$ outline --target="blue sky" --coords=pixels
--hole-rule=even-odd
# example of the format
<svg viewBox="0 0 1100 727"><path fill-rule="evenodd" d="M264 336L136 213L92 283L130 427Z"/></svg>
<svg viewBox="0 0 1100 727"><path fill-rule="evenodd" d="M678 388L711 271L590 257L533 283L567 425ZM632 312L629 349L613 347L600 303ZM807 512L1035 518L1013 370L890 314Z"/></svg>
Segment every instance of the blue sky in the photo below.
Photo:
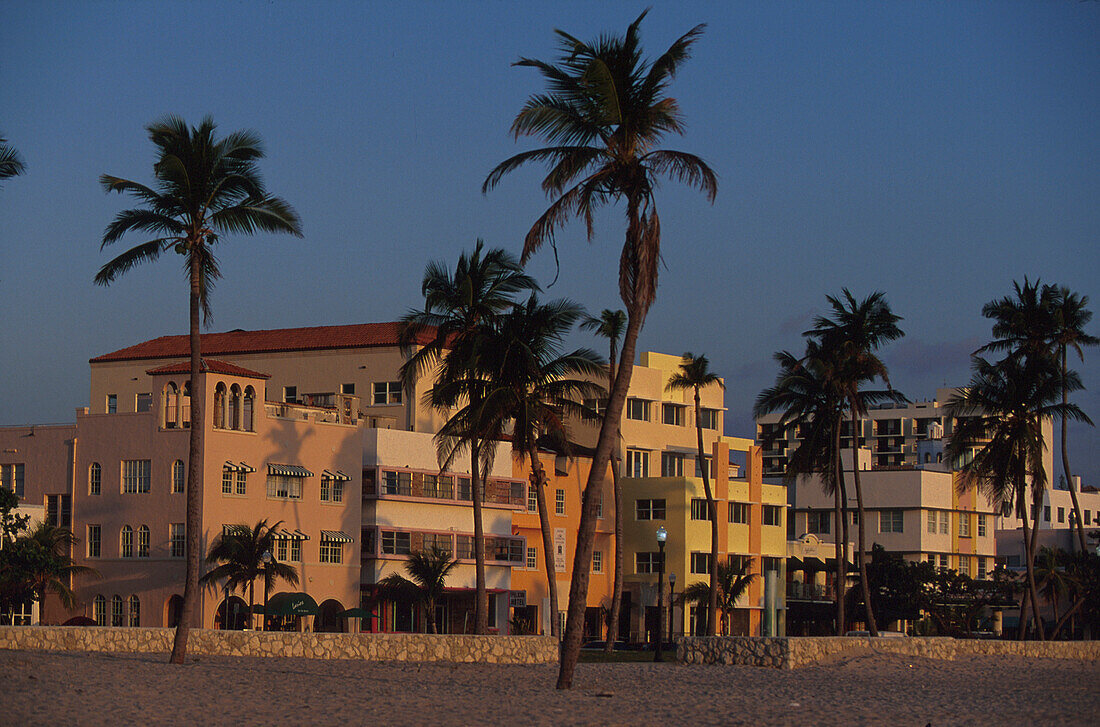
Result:
<svg viewBox="0 0 1100 727"><path fill-rule="evenodd" d="M219 252L225 276L215 291L213 331L392 320L419 303L419 281L428 258L452 262L477 239L518 252L524 234L545 206L536 169L514 174L486 197L479 186L494 164L537 142L510 138L508 127L527 95L543 89L534 71L510 66L519 57L553 58L555 26L586 39L623 29L646 5L630 3L254 3L60 3L6 2L0 58L0 131L22 152L29 173L0 187L0 284L7 310L0 325L0 424L67 422L88 397L87 358L149 338L186 331L187 303L182 266L172 258L132 272L108 289L94 287L91 277L108 256L98 250L103 228L127 200L104 194L95 182L102 172L149 181L153 156L143 126L169 112L193 121L211 113L223 132L252 127L265 139L264 177L302 216L306 237L229 238ZM671 90L686 116L688 131L665 146L701 154L721 178L716 203L670 182L660 192L665 268L640 346L656 350L705 352L728 384L728 434L751 435L751 401L774 378L772 351L801 348L800 335L829 293L885 291L908 336L885 351L895 386L915 400L968 379L968 355L990 336L980 307L1026 276L1070 286L1100 302L1100 133L1100 3L675 3L656 3L641 27L645 48L654 55L698 22L709 26ZM594 311L619 305L614 281L624 228L620 208L604 212L591 245L578 224L559 234L561 273L548 295L571 297ZM1100 486L1100 454L1095 430L1076 427L1071 443L1075 470ZM1100 418L1100 350L1079 367L1089 389L1077 402ZM529 266L544 285L554 278L553 255L544 253Z"/></svg>

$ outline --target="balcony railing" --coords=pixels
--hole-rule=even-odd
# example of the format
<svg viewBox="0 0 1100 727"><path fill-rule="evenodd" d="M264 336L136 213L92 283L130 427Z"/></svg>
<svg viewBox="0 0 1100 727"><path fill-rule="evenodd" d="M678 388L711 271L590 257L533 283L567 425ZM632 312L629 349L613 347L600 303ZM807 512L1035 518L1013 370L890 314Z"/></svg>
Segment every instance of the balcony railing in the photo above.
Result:
<svg viewBox="0 0 1100 727"><path fill-rule="evenodd" d="M470 478L451 475L437 475L420 472L365 469L363 473L363 499L371 499L381 496L403 496L447 501L468 502L472 500ZM483 482L481 491L483 504L517 507L526 507L526 484L520 481L492 479Z"/></svg>
<svg viewBox="0 0 1100 727"><path fill-rule="evenodd" d="M831 584L823 585L818 585L810 583L802 583L794 581L787 581L787 600L816 601L826 601L835 599L835 591Z"/></svg>
<svg viewBox="0 0 1100 727"><path fill-rule="evenodd" d="M392 530L377 531L370 529L363 531L361 555L365 559L379 556L406 556L436 548L459 560L474 560L473 535ZM485 536L485 560L491 563L523 564L525 560L526 541L521 537Z"/></svg>
<svg viewBox="0 0 1100 727"><path fill-rule="evenodd" d="M323 407L284 402L265 402L264 406L266 414L269 418L283 419L319 423L344 424L356 424L358 420L358 401L355 397L340 395L335 395L336 407Z"/></svg>

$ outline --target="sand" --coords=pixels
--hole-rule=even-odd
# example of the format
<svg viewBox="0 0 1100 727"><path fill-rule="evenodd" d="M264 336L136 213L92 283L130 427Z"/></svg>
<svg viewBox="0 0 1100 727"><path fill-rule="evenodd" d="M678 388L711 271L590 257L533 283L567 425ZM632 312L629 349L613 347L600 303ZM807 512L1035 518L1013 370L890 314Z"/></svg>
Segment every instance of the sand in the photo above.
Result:
<svg viewBox="0 0 1100 727"><path fill-rule="evenodd" d="M851 656L828 664L791 671L746 667L638 663L580 664L573 691L555 691L555 666L447 665L218 657L198 657L182 668L166 664L166 655L46 653L0 650L0 724L71 724L350 725L591 724L990 725L1098 724L1100 711L1100 662L982 656L953 662L869 654Z"/></svg>

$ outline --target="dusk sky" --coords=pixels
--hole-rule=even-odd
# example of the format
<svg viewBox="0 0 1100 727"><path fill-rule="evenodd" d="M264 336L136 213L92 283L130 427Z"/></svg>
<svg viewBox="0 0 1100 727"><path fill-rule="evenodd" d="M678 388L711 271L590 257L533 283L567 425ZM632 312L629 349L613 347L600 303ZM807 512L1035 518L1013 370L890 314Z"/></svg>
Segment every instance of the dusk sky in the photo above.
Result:
<svg viewBox="0 0 1100 727"><path fill-rule="evenodd" d="M75 407L88 405L88 358L148 339L187 331L187 289L181 260L170 257L134 270L106 289L92 285L93 274L118 250L99 251L103 228L130 200L104 193L96 181L102 172L151 183L154 155L143 127L170 112L194 123L210 113L223 133L251 127L265 140L264 180L300 213L306 236L226 237L218 250L224 275L213 294L213 331L390 321L420 304L419 283L427 260L453 262L479 238L518 254L524 234L546 205L537 168L513 174L485 197L479 187L495 163L541 142L510 137L509 125L528 95L545 89L536 72L510 65L522 56L553 60L556 27L588 40L604 32L622 33L645 3L369 3L5 2L0 49L0 134L20 151L28 172L0 186L0 288L6 305L0 332L0 424L72 422ZM895 387L912 399L931 399L937 386L966 384L970 353L990 338L981 307L1027 276L1067 286L1100 302L1100 2L710 3L655 3L640 32L651 57L699 22L708 27L671 88L687 120L687 132L663 145L703 156L720 177L716 202L670 181L659 192L664 260L657 300L640 338L640 350L705 353L727 384L727 434L752 437L751 402L774 378L773 351L802 349L800 336L829 293L884 291L908 335L885 351ZM593 311L620 306L615 279L624 230L622 208L607 208L590 245L579 223L559 234L560 277L546 295L572 298ZM1087 484L1100 485L1100 449L1095 428L1074 427L1070 459ZM1075 399L1093 418L1100 418L1100 349L1077 366L1088 388ZM554 256L547 248L529 267L545 288L555 277ZM1100 311L1089 332L1100 336Z"/></svg>

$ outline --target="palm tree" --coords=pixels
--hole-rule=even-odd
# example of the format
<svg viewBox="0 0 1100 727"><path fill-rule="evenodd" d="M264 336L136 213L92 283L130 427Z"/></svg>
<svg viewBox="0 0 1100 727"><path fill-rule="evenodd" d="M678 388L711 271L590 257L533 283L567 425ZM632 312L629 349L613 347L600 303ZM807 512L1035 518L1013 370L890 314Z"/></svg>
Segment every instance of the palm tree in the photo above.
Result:
<svg viewBox="0 0 1100 727"><path fill-rule="evenodd" d="M25 165L18 152L13 146L9 145L4 137L0 134L0 180L5 179L22 174L25 170Z"/></svg>
<svg viewBox="0 0 1100 727"><path fill-rule="evenodd" d="M18 583L4 583L6 593L10 587L20 601L27 596L41 603L48 594L55 594L66 609L73 609L78 603L71 587L72 575L86 575L98 577L98 572L92 568L74 564L71 556L72 546L78 541L69 530L42 521L6 545L5 576L15 575Z"/></svg>
<svg viewBox="0 0 1100 727"><path fill-rule="evenodd" d="M510 422L513 454L520 460L526 459L531 469L530 482L535 491L542 535L550 608L551 633L560 639L556 575L550 559L554 547L545 495L547 475L539 457L540 443L568 454L569 444L566 417L585 414L584 399L605 393L591 378L602 374L604 363L594 351L581 348L566 354L561 353L562 341L583 314L583 309L570 301L562 300L541 304L533 293L525 304L516 306L500 320L489 358L490 384L479 412L473 413L483 440L493 442L504 438L506 425Z"/></svg>
<svg viewBox="0 0 1100 727"><path fill-rule="evenodd" d="M295 586L300 582L295 567L277 561L269 556L274 551L277 531L283 520L269 526L264 518L253 527L245 525L229 525L225 527L222 535L212 546L206 558L206 563L217 566L200 577L200 583L212 584L225 579L224 587L232 592L247 586L250 616L254 611L254 581L263 575L264 581L264 596L268 595L273 588L276 580L280 578ZM270 562L265 562L265 554L270 558Z"/></svg>
<svg viewBox="0 0 1100 727"><path fill-rule="evenodd" d="M623 584L623 500L621 486L619 481L621 456L619 450L621 423L617 422L614 437L615 444L611 457L611 466L614 504L615 510L615 537L613 591L605 644L605 654L613 651L619 629ZM626 314L621 310L603 309L599 317L587 316L580 324L581 329L593 331L597 336L607 339L609 344L608 373L608 392L613 388L616 376L616 363L618 359L618 345L626 326Z"/></svg>
<svg viewBox="0 0 1100 727"><path fill-rule="evenodd" d="M725 385L721 378L709 370L709 361L705 355L698 356L686 351L682 357L679 371L671 376L665 387L666 391L679 391L692 390L694 395L695 416L697 435L697 459L698 469L703 481L704 491L707 501L712 533L711 541L710 592L706 631L708 635L717 635L717 624L715 618L717 612L718 592L718 581L719 525L717 503L711 487L704 446L700 394L701 389L715 384L724 390Z"/></svg>
<svg viewBox="0 0 1100 727"><path fill-rule="evenodd" d="M858 531L859 572L868 630L872 636L878 636L870 595L866 564L869 553L865 536L865 516L858 459L859 447L859 425L871 399L904 401L904 397L891 389L887 368L875 353L884 343L901 338L904 334L896 324L903 319L891 311L883 292L874 292L859 302L845 287L842 291L843 299L833 296L827 296L834 317L816 316L814 328L806 334L821 341L822 348L836 358L836 384L846 402L850 415L852 435L851 444L853 467L853 480L859 516ZM886 384L887 392L868 392L859 390L863 384L880 378Z"/></svg>
<svg viewBox="0 0 1100 727"><path fill-rule="evenodd" d="M693 602L699 605L710 603L709 609L718 609L708 612L708 623L717 623L715 613L721 612L721 633L728 634L728 617L736 608L737 602L756 578L757 574L751 572L753 558L744 558L740 564L722 563L717 568L717 577L715 581L719 597L718 601L712 601L711 593L716 590L712 585L702 581L696 582L687 587L680 597L681 603Z"/></svg>
<svg viewBox="0 0 1100 727"><path fill-rule="evenodd" d="M502 249L483 250L483 242L479 239L472 254L462 253L453 274L441 261L429 262L421 285L425 301L424 309L411 311L402 318L401 344L408 358L399 371L405 391L412 392L418 379L429 374L435 374L435 383L425 396L425 403L445 413L463 401L474 411L478 408L486 386L481 360L486 353L486 342L497 318L513 304L513 294L523 290L538 290L536 282L524 273L518 261ZM475 588L475 634L488 633L488 603L485 578L484 535L483 531L481 469L487 462L476 428L460 431L459 418L449 427L445 425L436 436L443 461L449 461L464 447L469 449L471 461L471 496L474 524Z"/></svg>
<svg viewBox="0 0 1100 727"><path fill-rule="evenodd" d="M154 187L108 175L99 178L105 189L131 195L145 206L121 211L105 230L101 249L120 240L130 231L156 236L130 249L103 265L95 277L96 284L107 285L140 263L157 260L163 252L173 251L185 258L190 290L190 379L192 388L186 511L186 570L182 614L176 631L170 662L180 664L185 660L188 632L196 611L201 553L201 522L203 427L201 372L200 310L208 323L211 312L209 293L220 273L213 249L225 233L283 232L301 236L300 219L284 200L269 195L263 186L256 162L264 155L258 135L250 131L238 131L217 140L213 120L206 116L197 127L189 127L180 117L169 116L146 127L157 152Z"/></svg>
<svg viewBox="0 0 1100 727"><path fill-rule="evenodd" d="M1049 357L1008 357L995 364L973 355L972 362L974 371L970 384L949 400L948 410L956 423L947 447L947 455L966 477L958 484L961 489L974 484L999 508L1013 507L1022 522L1028 590L1023 600L1031 599L1033 617L1041 640L1043 635L1034 565L1035 551L1029 528L1027 491L1030 480L1032 496L1029 500L1037 515L1048 476L1042 461L1045 445L1042 428L1044 419L1059 415L1078 420L1082 415L1076 405L1059 403L1061 388L1065 383ZM1024 636L1026 612L1021 607L1020 638ZM1077 376L1070 371L1069 384Z"/></svg>
<svg viewBox="0 0 1100 727"><path fill-rule="evenodd" d="M784 483L791 488L800 477L819 476L824 491L834 498L836 582L836 624L838 636L846 631L846 597L848 522L844 505L847 499L840 460L840 432L844 409L844 398L835 385L834 364L815 340L806 341L806 354L800 358L786 351L777 352L774 357L780 367L775 385L761 392L754 405L753 415L756 419L775 412L783 412L774 429L764 440L766 447L793 429L799 434L800 442L790 454L784 476Z"/></svg>
<svg viewBox="0 0 1100 727"><path fill-rule="evenodd" d="M631 377L638 334L655 297L660 259L660 225L655 194L657 178L663 176L700 188L712 202L718 188L714 172L696 155L655 148L666 134L684 132L677 101L664 93L705 27L700 24L674 42L667 51L651 63L642 59L638 34L644 11L628 28L624 36L604 35L590 45L558 29L561 53L555 64L523 57L516 65L537 69L547 81L551 91L530 96L510 127L514 136L533 135L544 137L552 146L520 153L499 164L482 184L485 192L495 187L504 175L528 163L546 163L550 168L541 188L554 200L526 235L522 258L524 262L547 242L554 244L554 233L572 218L584 219L589 239L594 235L594 210L603 205L625 202L626 234L619 267L619 289L628 317L615 384L612 388L585 490L575 552L566 632L557 687L570 688L582 638L595 529L596 495L616 444L616 425L621 415Z"/></svg>
<svg viewBox="0 0 1100 727"><path fill-rule="evenodd" d="M446 586L446 578L459 562L452 558L451 553L434 545L430 550L413 552L405 564L405 568L411 579L406 578L397 573L392 573L381 580L380 584L400 598L418 599L424 601L429 630L433 634L438 633L435 614L435 606L443 597Z"/></svg>

